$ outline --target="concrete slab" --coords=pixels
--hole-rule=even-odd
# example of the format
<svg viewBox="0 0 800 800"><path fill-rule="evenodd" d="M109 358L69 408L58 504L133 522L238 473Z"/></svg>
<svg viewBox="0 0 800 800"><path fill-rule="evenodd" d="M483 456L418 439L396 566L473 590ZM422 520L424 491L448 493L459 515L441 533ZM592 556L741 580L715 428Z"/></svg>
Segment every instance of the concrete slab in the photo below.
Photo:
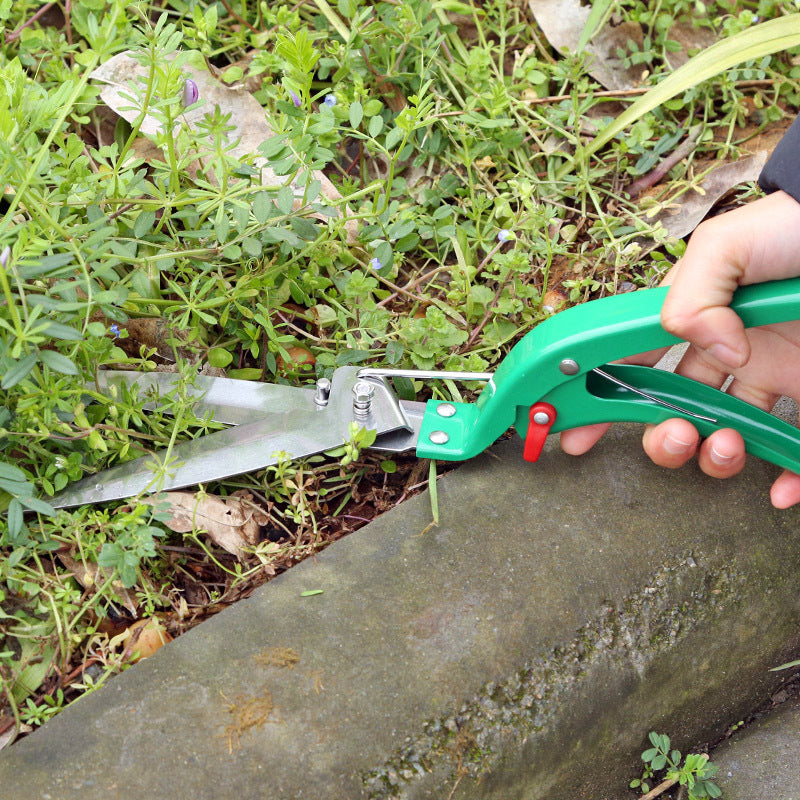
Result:
<svg viewBox="0 0 800 800"><path fill-rule="evenodd" d="M724 800L800 800L800 697L796 697L737 734L713 753L712 760L719 768L717 783L723 790Z"/></svg>
<svg viewBox="0 0 800 800"><path fill-rule="evenodd" d="M649 730L668 733L679 748L717 736L771 693L780 678L767 667L789 660L800 648L800 513L772 510L766 490L776 470L757 460L737 479L719 483L691 468L673 473L656 468L640 453L639 432L620 426L586 458L569 458L551 441L538 465L522 462L520 441L507 441L439 481L440 527L432 529L428 495L412 499L159 651L0 756L0 796L5 800L97 800L121 793L134 798L332 798L489 798L500 800L619 798L636 772ZM293 668L277 666L282 647L300 656ZM312 588L324 593L302 598Z"/></svg>

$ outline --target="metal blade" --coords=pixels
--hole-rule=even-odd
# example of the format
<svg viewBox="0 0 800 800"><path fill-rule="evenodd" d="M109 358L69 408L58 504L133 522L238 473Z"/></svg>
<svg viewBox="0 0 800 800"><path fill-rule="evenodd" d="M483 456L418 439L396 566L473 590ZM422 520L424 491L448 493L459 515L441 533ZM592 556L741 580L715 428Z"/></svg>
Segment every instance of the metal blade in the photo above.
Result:
<svg viewBox="0 0 800 800"><path fill-rule="evenodd" d="M313 399L314 390L268 383L198 375L192 378L192 384L185 384L184 389L188 395L196 398L195 414L201 417L211 413L215 422L232 425L249 423L275 408L290 408L298 402L297 398L302 394L308 395L308 399ZM147 411L158 407L158 398L167 394L179 385L180 377L173 373L141 373L130 371L107 370L98 372L97 385L100 391L108 392L110 387L124 385L130 388L138 388L140 396L154 395L154 401L143 405Z"/></svg>
<svg viewBox="0 0 800 800"><path fill-rule="evenodd" d="M414 420L409 422L396 396L383 379L370 380L375 389L369 414L361 419L353 415L352 390L358 379L358 367L342 367L334 373L328 406L320 407L314 403L313 392L296 389L289 394L281 393L280 401L250 413L253 421L180 444L173 448L166 464L166 451L113 467L106 471L79 481L50 500L56 508L117 500L147 492L175 489L257 470L277 463L282 459L296 459L340 446L350 439L349 425L354 420L360 426L377 432L378 437L398 431L397 446L390 449L404 449L415 444L419 428L419 410L414 407Z"/></svg>

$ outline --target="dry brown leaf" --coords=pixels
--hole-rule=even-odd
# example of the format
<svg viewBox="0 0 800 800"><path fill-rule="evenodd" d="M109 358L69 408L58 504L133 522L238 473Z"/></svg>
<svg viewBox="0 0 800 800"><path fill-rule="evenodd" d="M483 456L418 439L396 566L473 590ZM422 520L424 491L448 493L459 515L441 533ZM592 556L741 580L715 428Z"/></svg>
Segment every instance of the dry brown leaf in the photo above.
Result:
<svg viewBox="0 0 800 800"><path fill-rule="evenodd" d="M683 195L680 203L671 203L655 215L655 219L661 222L671 238L681 238L692 232L716 203L735 186L756 180L769 156L765 150L751 156L715 168L708 173L699 184L697 190L690 190Z"/></svg>
<svg viewBox="0 0 800 800"><path fill-rule="evenodd" d="M139 619L109 641L109 646L113 649L123 646L122 656L123 660L135 663L152 655L165 644L173 639L158 618Z"/></svg>
<svg viewBox="0 0 800 800"><path fill-rule="evenodd" d="M640 84L645 74L643 66L637 65L625 68L617 53L620 48L627 53L629 39L641 47L643 40L643 32L639 23L623 22L615 25L608 23L600 30L596 32L586 49L593 57L588 66L588 73L603 86L611 90L623 90L635 88ZM579 42L591 10L591 4L581 4L579 0L529 0L529 6L537 22L551 45L558 50L576 51ZM678 42L682 50L668 55L670 66L675 69L687 61L691 52L709 47L716 40L712 31L706 28L695 28L688 23L677 23L670 30L669 39Z"/></svg>
<svg viewBox="0 0 800 800"><path fill-rule="evenodd" d="M204 102L197 108L189 110L182 114L178 123L193 130L216 105L222 113L231 115L230 122L236 127L226 135L235 144L227 153L233 158L256 154L260 145L275 134L266 122L264 110L255 98L242 86L227 86L210 74L208 70L195 64L187 64L183 68L187 78L194 80L197 85L200 97ZM132 124L140 117L142 109L124 95L137 95L130 87L147 79L146 69L132 56L130 50L114 56L94 70L91 77L103 85L100 91L101 99L118 114ZM278 176L268 166L265 158L257 156L252 163L260 169L263 186L278 187L286 185L286 176ZM315 171L309 178L320 181L322 194L332 202L342 200L341 194L323 172ZM160 132L159 121L152 115L146 114L140 128L141 134L154 139ZM291 186L299 205L306 188L292 181ZM345 224L349 240L355 240L357 229L355 222L351 221Z"/></svg>
<svg viewBox="0 0 800 800"><path fill-rule="evenodd" d="M58 552L57 556L59 560L72 575L79 585L85 589L93 591L98 584L103 585L112 575L113 571L105 571L96 564L77 560L67 553ZM135 617L138 613L138 605L133 596L122 584L118 579L112 583L112 593L121 604Z"/></svg>
<svg viewBox="0 0 800 800"><path fill-rule="evenodd" d="M30 733L33 729L32 726L25 724L21 724L18 730L13 726L0 735L0 750L14 742L18 735Z"/></svg>
<svg viewBox="0 0 800 800"><path fill-rule="evenodd" d="M704 27L695 27L689 22L676 22L670 29L668 36L670 40L678 43L682 46L678 52L667 53L667 58L672 69L676 69L686 63L694 53L707 48L716 42L717 38L711 29Z"/></svg>
<svg viewBox="0 0 800 800"><path fill-rule="evenodd" d="M643 67L635 66L625 70L617 54L617 48L627 49L627 42L630 38L640 44L643 38L641 28L636 23L624 23L617 26L607 25L595 34L586 49L593 57L588 67L588 73L603 86L613 90L623 90L636 87L641 77ZM580 0L529 0L529 8L549 43L557 50L575 51L591 10L591 5L581 5Z"/></svg>
<svg viewBox="0 0 800 800"><path fill-rule="evenodd" d="M253 503L249 494L241 493L225 498L200 493L180 492L167 492L141 500L158 508L165 507L171 516L165 523L171 530L178 532L200 531L206 533L215 543L241 560L246 556L245 549L258 543L261 526L268 522L268 514Z"/></svg>

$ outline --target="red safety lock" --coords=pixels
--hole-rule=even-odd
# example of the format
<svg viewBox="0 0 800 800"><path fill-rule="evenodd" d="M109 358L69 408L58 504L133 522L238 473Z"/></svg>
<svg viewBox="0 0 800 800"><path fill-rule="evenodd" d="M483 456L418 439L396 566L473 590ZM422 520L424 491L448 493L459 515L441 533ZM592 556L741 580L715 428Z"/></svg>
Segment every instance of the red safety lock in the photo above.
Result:
<svg viewBox="0 0 800 800"><path fill-rule="evenodd" d="M525 440L523 456L525 461L534 462L538 460L549 432L556 419L557 414L556 410L551 404L544 402L539 402L531 406L529 413L529 424Z"/></svg>

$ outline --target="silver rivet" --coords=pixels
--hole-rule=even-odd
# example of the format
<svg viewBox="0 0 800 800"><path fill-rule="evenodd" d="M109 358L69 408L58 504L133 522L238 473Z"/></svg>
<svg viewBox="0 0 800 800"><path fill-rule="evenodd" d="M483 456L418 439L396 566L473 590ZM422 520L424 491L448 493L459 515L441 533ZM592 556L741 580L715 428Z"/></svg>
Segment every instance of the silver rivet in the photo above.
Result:
<svg viewBox="0 0 800 800"><path fill-rule="evenodd" d="M375 392L375 387L367 381L360 380L355 383L352 390L353 396L353 411L355 416L362 418L367 417L370 412L371 402Z"/></svg>
<svg viewBox="0 0 800 800"><path fill-rule="evenodd" d="M578 373L580 368L578 362L573 359L566 358L562 360L559 365L559 368L562 373L566 375L574 375Z"/></svg>
<svg viewBox="0 0 800 800"><path fill-rule="evenodd" d="M319 378L316 383L316 388L314 397L314 401L316 405L323 407L328 404L331 388L331 381L326 378Z"/></svg>
<svg viewBox="0 0 800 800"><path fill-rule="evenodd" d="M441 445L446 444L449 440L449 436L446 432L439 430L430 432L429 439L433 444Z"/></svg>
<svg viewBox="0 0 800 800"><path fill-rule="evenodd" d="M550 416L545 412L540 411L535 413L533 419L534 422L539 425L547 425L550 421Z"/></svg>
<svg viewBox="0 0 800 800"><path fill-rule="evenodd" d="M448 418L453 416L456 414L456 410L455 406L451 403L446 403L446 402L438 405L436 409L437 412L440 416Z"/></svg>

